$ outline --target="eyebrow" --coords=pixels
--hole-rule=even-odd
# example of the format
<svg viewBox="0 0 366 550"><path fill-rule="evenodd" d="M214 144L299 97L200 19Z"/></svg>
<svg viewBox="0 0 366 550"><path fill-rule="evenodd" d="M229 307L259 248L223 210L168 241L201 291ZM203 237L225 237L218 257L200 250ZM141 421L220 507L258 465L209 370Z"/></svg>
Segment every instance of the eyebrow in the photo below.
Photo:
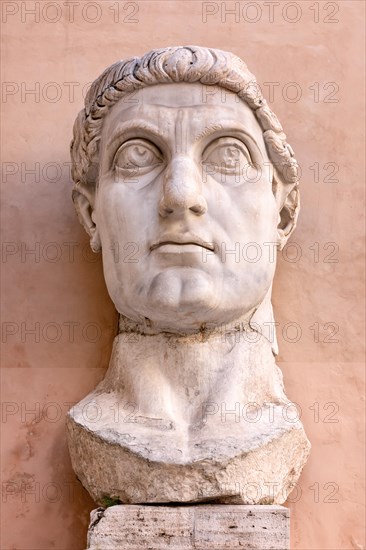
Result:
<svg viewBox="0 0 366 550"><path fill-rule="evenodd" d="M248 131L242 124L235 120L228 119L224 119L217 124L211 124L204 128L200 133L195 136L194 140L195 142L201 139L206 138L217 133L221 133L221 137L236 137L229 134L235 132L236 134L244 136L250 143L250 145L254 147L256 152L260 155L263 160L265 159L255 137L251 134ZM267 151L262 132L261 134L263 141L264 150ZM224 133L227 132L227 135Z"/></svg>
<svg viewBox="0 0 366 550"><path fill-rule="evenodd" d="M222 124L212 124L206 127L194 137L194 142L198 141L203 138L208 136L214 132L222 130L223 128Z"/></svg>
<svg viewBox="0 0 366 550"><path fill-rule="evenodd" d="M166 137L159 130L159 128L143 119L135 119L130 121L125 121L118 123L114 129L112 135L108 138L106 146L110 146L124 134L129 131L144 130L148 132L155 137L159 139L163 139Z"/></svg>
<svg viewBox="0 0 366 550"><path fill-rule="evenodd" d="M255 149L263 161L265 159L262 152L255 139L242 124L235 120L229 119L220 120L220 123L213 123L204 128L194 137L193 141L196 142L202 139L218 133L223 135L220 137L235 137L230 135L231 132L235 132L245 137ZM154 137L162 142L166 141L166 135L160 131L158 127L144 119L137 118L129 121L122 121L117 124L107 142L107 147L111 146L115 142L119 140L123 134L129 131L144 130ZM227 136L221 133L228 131ZM264 148L266 152L266 146L263 139Z"/></svg>
<svg viewBox="0 0 366 550"><path fill-rule="evenodd" d="M204 128L200 133L195 136L195 141L200 139L211 135L215 133L224 131L240 133L244 135L257 147L256 139L242 124L235 120L228 119L224 119L217 124L211 124Z"/></svg>

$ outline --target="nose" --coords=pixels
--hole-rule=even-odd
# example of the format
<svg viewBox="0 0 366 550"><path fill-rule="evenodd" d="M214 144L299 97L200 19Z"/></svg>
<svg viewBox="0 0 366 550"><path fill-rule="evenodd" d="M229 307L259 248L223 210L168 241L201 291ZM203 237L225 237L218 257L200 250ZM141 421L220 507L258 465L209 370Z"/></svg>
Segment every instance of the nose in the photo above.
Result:
<svg viewBox="0 0 366 550"><path fill-rule="evenodd" d="M191 212L196 215L203 215L207 210L207 203L201 192L202 181L200 177L199 172L193 160L186 156L181 155L172 159L165 172L163 186L163 195L159 205L159 213L163 218L173 214Z"/></svg>

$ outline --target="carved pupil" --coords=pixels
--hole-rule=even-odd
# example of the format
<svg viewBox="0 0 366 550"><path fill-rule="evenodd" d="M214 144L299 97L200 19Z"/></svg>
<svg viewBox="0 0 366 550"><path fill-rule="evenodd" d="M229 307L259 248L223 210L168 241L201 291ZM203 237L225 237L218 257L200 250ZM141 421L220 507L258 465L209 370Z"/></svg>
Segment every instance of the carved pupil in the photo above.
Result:
<svg viewBox="0 0 366 550"><path fill-rule="evenodd" d="M144 168L148 167L153 166L161 162L161 160L158 155L153 152L153 150L141 144L132 144L123 148L120 152L117 159L117 165L122 168L127 169L139 167L140 168Z"/></svg>

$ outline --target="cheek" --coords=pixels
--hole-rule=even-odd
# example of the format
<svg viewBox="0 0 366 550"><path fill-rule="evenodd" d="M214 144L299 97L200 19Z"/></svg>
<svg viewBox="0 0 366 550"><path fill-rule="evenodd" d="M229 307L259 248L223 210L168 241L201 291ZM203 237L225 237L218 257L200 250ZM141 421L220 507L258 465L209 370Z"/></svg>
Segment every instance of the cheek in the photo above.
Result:
<svg viewBox="0 0 366 550"><path fill-rule="evenodd" d="M263 243L267 240L271 241L276 239L276 235L278 220L278 209L272 194L258 204L253 207L253 230L257 232L258 240Z"/></svg>
<svg viewBox="0 0 366 550"><path fill-rule="evenodd" d="M107 180L100 182L96 203L96 213L98 222L101 226L100 231L117 232L123 240L128 240L127 235L135 235L137 239L141 238L145 234L149 227L154 225L159 216L158 212L160 181L157 177L153 183L141 189L128 187L124 182Z"/></svg>
<svg viewBox="0 0 366 550"><path fill-rule="evenodd" d="M123 187L118 182L114 182L111 177L104 180L100 180L99 184L95 208L98 222L103 225L103 229L106 226L113 226L115 221L116 214L121 210L121 206L124 204L125 200Z"/></svg>
<svg viewBox="0 0 366 550"><path fill-rule="evenodd" d="M238 293L237 297L238 301L248 304L252 307L260 303L268 291L273 281L275 270L275 254L270 260L269 252L265 247L255 246L243 247L241 253L240 267L237 268L237 274L238 278L237 283Z"/></svg>
<svg viewBox="0 0 366 550"><path fill-rule="evenodd" d="M278 215L277 206L272 192L268 190L268 183L265 189L261 186L255 187L251 187L244 185L237 188L226 190L222 193L218 201L213 204L213 208L221 219L228 233L239 238L239 240L247 242L249 236L257 241L260 239L270 239L275 236L278 219Z"/></svg>
<svg viewBox="0 0 366 550"><path fill-rule="evenodd" d="M119 242L126 242L130 240L129 235L135 232L136 215L138 217L138 210L136 200L131 192L130 192L121 184L117 182L113 182L113 184L109 183L103 186L98 193L96 204L96 219L102 242L104 248L104 240L113 238Z"/></svg>

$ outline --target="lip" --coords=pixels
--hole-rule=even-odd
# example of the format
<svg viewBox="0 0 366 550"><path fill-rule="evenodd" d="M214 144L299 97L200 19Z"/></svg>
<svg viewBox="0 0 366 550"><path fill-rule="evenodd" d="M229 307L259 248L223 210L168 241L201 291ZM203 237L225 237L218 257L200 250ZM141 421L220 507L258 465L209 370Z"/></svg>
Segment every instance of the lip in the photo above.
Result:
<svg viewBox="0 0 366 550"><path fill-rule="evenodd" d="M160 240L150 246L150 251L153 251L165 245L195 245L215 253L215 248L213 243L205 241L199 237L195 235L191 234L179 235L168 234L163 236Z"/></svg>

